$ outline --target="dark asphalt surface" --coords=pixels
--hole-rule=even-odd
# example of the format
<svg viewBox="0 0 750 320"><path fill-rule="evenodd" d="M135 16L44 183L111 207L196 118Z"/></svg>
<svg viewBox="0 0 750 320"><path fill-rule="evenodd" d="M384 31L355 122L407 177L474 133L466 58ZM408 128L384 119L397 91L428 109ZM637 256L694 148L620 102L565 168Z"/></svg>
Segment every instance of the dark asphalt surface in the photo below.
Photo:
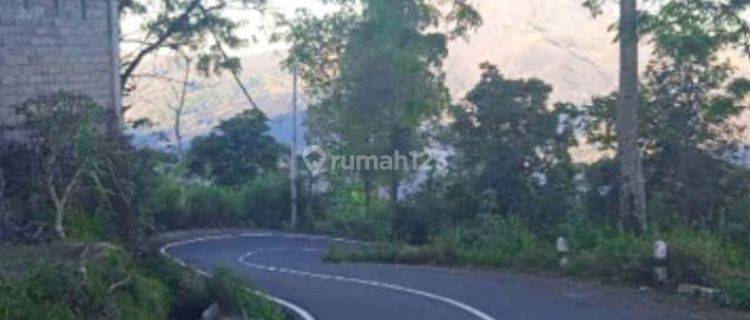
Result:
<svg viewBox="0 0 750 320"><path fill-rule="evenodd" d="M560 319L582 320L591 319L695 319L688 312L650 301L648 296L626 290L606 288L595 284L586 284L560 279L513 275L491 272L391 265L359 264L328 264L322 261L326 249L334 241L328 238L287 235L276 233L258 233L228 238L210 238L195 242L176 244L166 248L168 254L196 268L209 272L217 267L225 267L264 292L292 303L308 312L317 320L404 320L425 319L436 320L459 319L509 320Z"/></svg>

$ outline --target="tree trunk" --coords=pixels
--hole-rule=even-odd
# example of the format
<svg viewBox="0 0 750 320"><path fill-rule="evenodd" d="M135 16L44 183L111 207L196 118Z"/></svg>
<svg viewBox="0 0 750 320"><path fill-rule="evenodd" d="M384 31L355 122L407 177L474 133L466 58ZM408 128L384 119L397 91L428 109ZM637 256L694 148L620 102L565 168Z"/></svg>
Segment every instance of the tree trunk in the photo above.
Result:
<svg viewBox="0 0 750 320"><path fill-rule="evenodd" d="M398 171L392 170L391 178L390 191L390 196L392 212L395 214L398 208L399 196L398 192L400 184L400 181Z"/></svg>
<svg viewBox="0 0 750 320"><path fill-rule="evenodd" d="M639 101L638 55L637 12L636 0L621 0L620 33L620 96L617 111L618 152L617 157L620 164L620 220L619 225L621 232L631 228L641 233L647 230L645 190L640 151L638 144L638 126L637 113Z"/></svg>
<svg viewBox="0 0 750 320"><path fill-rule="evenodd" d="M181 133L181 123L182 109L180 109L175 111L174 132L176 143L176 149L178 157L181 161L183 158L183 141Z"/></svg>
<svg viewBox="0 0 750 320"><path fill-rule="evenodd" d="M400 184L399 170L392 169L390 177L391 178L390 187L390 191L391 209L393 214L396 214L398 207L399 196L398 192ZM395 152L399 150L399 146L398 141L399 137L399 133L397 128L393 128L390 138L390 155L395 155ZM395 116L392 120L391 126L396 126ZM398 159L393 159L394 162ZM395 111L393 114L395 115Z"/></svg>
<svg viewBox="0 0 750 320"><path fill-rule="evenodd" d="M5 202L5 195L4 193L5 189L5 185L4 172L1 166L0 168L0 241L4 240L3 239L3 233L6 227L5 224L6 219ZM2 143L1 138L0 143Z"/></svg>
<svg viewBox="0 0 750 320"><path fill-rule="evenodd" d="M182 160L183 158L183 140L181 132L181 119L184 110L188 88L190 80L191 72L191 65L192 61L188 56L183 56L184 61L185 65L185 71L179 98L179 103L177 107L173 109L175 118L174 121L174 133L176 141L176 149L179 159Z"/></svg>
<svg viewBox="0 0 750 320"><path fill-rule="evenodd" d="M371 203L372 185L370 178L370 176L368 172L364 172L363 177L363 182L365 201L365 208L369 208Z"/></svg>
<svg viewBox="0 0 750 320"><path fill-rule="evenodd" d="M65 239L66 237L63 224L65 210L64 205L57 203L55 203L55 214L54 227L55 231L60 238L61 239Z"/></svg>
<svg viewBox="0 0 750 320"><path fill-rule="evenodd" d="M76 188L78 181L83 173L84 172L82 168L78 168L73 176L62 191L60 194L57 189L54 182L54 175L48 175L47 180L47 185L48 193L55 208L55 216L54 227L56 232L61 239L65 239L66 237L64 229L64 216L69 202Z"/></svg>

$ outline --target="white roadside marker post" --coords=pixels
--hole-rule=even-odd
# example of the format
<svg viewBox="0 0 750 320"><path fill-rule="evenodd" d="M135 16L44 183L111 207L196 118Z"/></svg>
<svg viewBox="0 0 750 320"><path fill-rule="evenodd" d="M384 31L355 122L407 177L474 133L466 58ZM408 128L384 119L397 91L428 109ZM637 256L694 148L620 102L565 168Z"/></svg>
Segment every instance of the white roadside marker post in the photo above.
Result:
<svg viewBox="0 0 750 320"><path fill-rule="evenodd" d="M666 242L662 240L657 240L654 244L653 257L655 262L654 267L654 275L655 279L658 284L663 284L667 282L668 278L667 265L668 251L668 247Z"/></svg>
<svg viewBox="0 0 750 320"><path fill-rule="evenodd" d="M568 254L570 250L569 247L567 240L563 237L561 236L557 238L556 245L558 253L559 259L559 267L566 270L569 264Z"/></svg>

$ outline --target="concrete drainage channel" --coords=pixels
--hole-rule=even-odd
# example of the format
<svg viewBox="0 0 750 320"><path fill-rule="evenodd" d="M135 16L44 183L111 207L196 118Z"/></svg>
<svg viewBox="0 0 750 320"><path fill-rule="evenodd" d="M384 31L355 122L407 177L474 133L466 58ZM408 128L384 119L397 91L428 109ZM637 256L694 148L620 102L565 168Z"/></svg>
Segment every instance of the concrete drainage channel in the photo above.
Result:
<svg viewBox="0 0 750 320"><path fill-rule="evenodd" d="M206 277L212 277L211 273L206 271L189 265L183 261L169 254L167 251L172 248L194 243L204 242L216 240L237 238L238 236L232 235L215 235L213 236L206 236L194 238L186 240L172 242L162 246L159 250L162 255L168 258L184 268L190 269L199 274ZM277 304L296 315L297 319L306 320L317 320L309 312L298 306L290 302L277 297L272 296L257 290L252 290L248 288L248 291L263 297ZM258 234L248 233L242 233L239 237L268 235L270 234L256 233ZM204 313L214 313L215 306L211 305Z"/></svg>

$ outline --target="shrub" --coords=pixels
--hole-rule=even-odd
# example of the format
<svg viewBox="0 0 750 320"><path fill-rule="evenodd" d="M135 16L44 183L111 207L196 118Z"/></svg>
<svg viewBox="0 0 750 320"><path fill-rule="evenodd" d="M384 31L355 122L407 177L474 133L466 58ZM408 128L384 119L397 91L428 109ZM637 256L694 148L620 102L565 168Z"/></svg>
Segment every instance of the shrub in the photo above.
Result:
<svg viewBox="0 0 750 320"><path fill-rule="evenodd" d="M289 185L284 177L279 174L267 174L254 179L242 187L239 192L240 212L243 221L251 221L254 225L270 228L279 228L284 226L290 211L290 196Z"/></svg>
<svg viewBox="0 0 750 320"><path fill-rule="evenodd" d="M677 229L666 235L666 239L670 246L670 262L669 269L671 276L675 281L692 283L709 286L718 284L721 280L731 276L733 270L741 268L743 258L739 249L734 246L707 232L700 232L681 229Z"/></svg>
<svg viewBox="0 0 750 320"><path fill-rule="evenodd" d="M501 267L516 265L520 262L516 259L523 253L540 250L539 239L517 218L506 218L491 216L484 216L479 223L479 228L466 231L459 231L452 236L457 238L452 243L463 244L460 253L460 261L466 264L473 264L483 266Z"/></svg>
<svg viewBox="0 0 750 320"><path fill-rule="evenodd" d="M6 320L65 319L126 319L163 320L168 318L171 301L167 288L159 281L141 274L122 250L106 246L84 248L92 257L81 260L81 264L63 261L46 263L32 267L22 274L0 278L0 319Z"/></svg>
<svg viewBox="0 0 750 320"><path fill-rule="evenodd" d="M735 278L727 280L723 287L724 295L724 304L729 307L746 310L750 310L750 277L743 277Z"/></svg>
<svg viewBox="0 0 750 320"><path fill-rule="evenodd" d="M289 186L285 178L277 174L266 174L251 181L239 189L210 185L182 184L167 176L162 176L160 184L150 196L148 203L149 211L153 216L158 229L173 229L215 227L260 226L270 228L281 228L287 220L289 209Z"/></svg>
<svg viewBox="0 0 750 320"><path fill-rule="evenodd" d="M434 232L434 221L432 221L433 217L425 210L421 210L410 207L399 207L392 223L395 237L414 245L421 245L427 243L430 237Z"/></svg>
<svg viewBox="0 0 750 320"><path fill-rule="evenodd" d="M225 269L220 269L210 278L206 281L206 291L209 296L216 300L222 312L234 315L240 315L247 319L250 314L254 319L274 320L281 320L285 319L285 315L279 310L277 306L264 298L254 293L247 290L238 279L233 276Z"/></svg>
<svg viewBox="0 0 750 320"><path fill-rule="evenodd" d="M651 273L649 265L652 242L629 234L622 234L608 227L592 228L590 232L594 240L589 243L571 242L571 264L569 272L576 275L601 278L618 281L632 281L638 283L646 283L650 281Z"/></svg>
<svg viewBox="0 0 750 320"><path fill-rule="evenodd" d="M187 226L189 221L187 214L184 209L185 203L183 189L170 178L163 176L158 179L162 181L157 188L149 196L149 201L147 202L157 228L162 229L173 229Z"/></svg>
<svg viewBox="0 0 750 320"><path fill-rule="evenodd" d="M389 204L385 201L381 199L372 199L367 206L363 191L357 188L339 188L329 195L330 202L323 218L315 222L314 228L323 232L347 236L353 236L361 239L385 241L391 237L391 216L389 210Z"/></svg>
<svg viewBox="0 0 750 320"><path fill-rule="evenodd" d="M332 261L354 260L359 261L380 261L396 263L425 264L455 264L488 267L525 267L531 269L545 269L556 263L556 254L551 244L547 244L531 233L527 227L516 218L505 218L493 216L484 216L481 221L476 224L479 228L457 228L443 233L424 246L409 246L396 243L388 243L367 247L358 252L349 252L336 247L330 251L327 258Z"/></svg>
<svg viewBox="0 0 750 320"><path fill-rule="evenodd" d="M106 234L105 225L105 221L101 215L92 214L79 210L75 210L70 213L65 225L67 231L67 235L70 239L90 241L101 239L104 239Z"/></svg>
<svg viewBox="0 0 750 320"><path fill-rule="evenodd" d="M235 192L230 189L226 188L211 186L190 186L185 189L185 206L184 208L187 221L186 225L193 227L218 227L232 225L243 224L249 222L239 216L239 200Z"/></svg>

